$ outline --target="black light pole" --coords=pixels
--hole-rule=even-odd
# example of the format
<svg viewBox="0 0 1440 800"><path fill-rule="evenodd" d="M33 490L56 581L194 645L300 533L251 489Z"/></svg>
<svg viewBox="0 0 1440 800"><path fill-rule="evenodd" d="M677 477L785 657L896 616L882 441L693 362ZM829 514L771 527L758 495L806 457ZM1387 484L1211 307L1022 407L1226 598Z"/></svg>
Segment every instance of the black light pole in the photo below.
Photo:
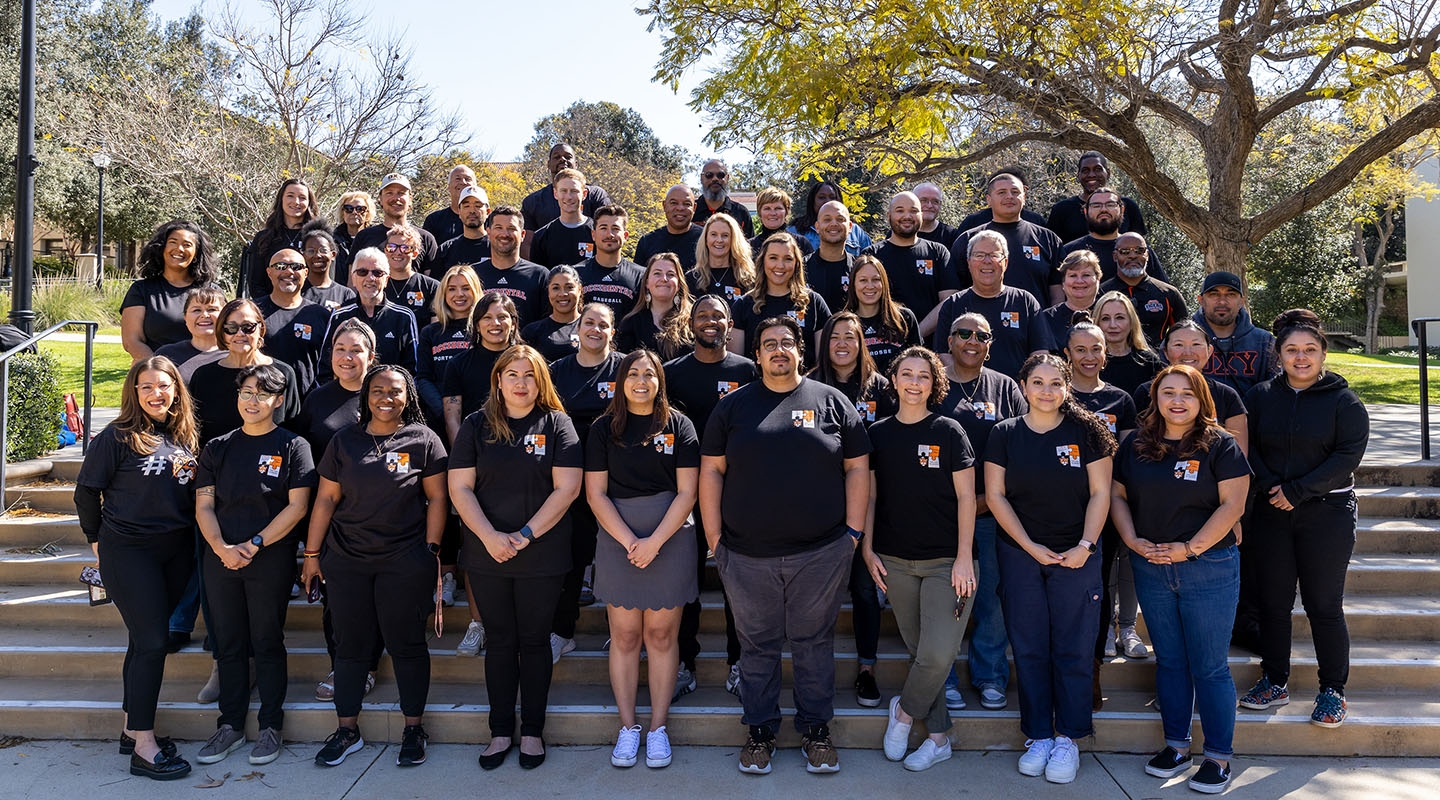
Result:
<svg viewBox="0 0 1440 800"><path fill-rule="evenodd" d="M92 157L92 162L98 169L98 190L96 283L97 290L103 288L105 251L104 236L104 173L111 163L111 157L103 151L98 151Z"/></svg>
<svg viewBox="0 0 1440 800"><path fill-rule="evenodd" d="M18 115L18 143L16 159L15 246L15 263L13 272L11 321L28 335L33 332L34 313L32 308L34 200L34 174L40 163L34 156L35 144L34 124L35 112L36 24L36 0L22 0L20 87Z"/></svg>

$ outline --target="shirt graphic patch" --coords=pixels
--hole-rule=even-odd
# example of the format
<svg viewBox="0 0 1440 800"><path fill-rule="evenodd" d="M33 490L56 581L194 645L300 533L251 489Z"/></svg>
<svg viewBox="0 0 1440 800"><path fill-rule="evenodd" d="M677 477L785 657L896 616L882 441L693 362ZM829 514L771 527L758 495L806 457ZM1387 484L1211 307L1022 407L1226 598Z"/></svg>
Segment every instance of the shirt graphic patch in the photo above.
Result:
<svg viewBox="0 0 1440 800"><path fill-rule="evenodd" d="M805 324L806 312L802 310L793 309L787 312L786 316L797 322L800 326L804 327Z"/></svg>
<svg viewBox="0 0 1440 800"><path fill-rule="evenodd" d="M1040 261L1040 250L1039 246L1033 245L1023 245L1021 249L1025 258L1029 260L1036 261Z"/></svg>
<svg viewBox="0 0 1440 800"><path fill-rule="evenodd" d="M396 453L386 453L385 456L386 467L389 472L396 474L407 474L410 470L410 458L408 453L402 452Z"/></svg>
<svg viewBox="0 0 1440 800"><path fill-rule="evenodd" d="M169 466L169 460L165 457L157 454L153 454L146 457L141 463L141 471L144 476L153 476L161 474L167 470Z"/></svg>
<svg viewBox="0 0 1440 800"><path fill-rule="evenodd" d="M1059 462L1063 466L1067 466L1075 468L1081 467L1080 450L1077 444L1057 446L1056 450Z"/></svg>
<svg viewBox="0 0 1440 800"><path fill-rule="evenodd" d="M1174 473L1174 478L1197 483L1200 461L1191 459L1193 460L1176 461Z"/></svg>
<svg viewBox="0 0 1440 800"><path fill-rule="evenodd" d="M417 291L407 292L406 296L408 304L415 307L420 307L424 305L425 301L423 292Z"/></svg>
<svg viewBox="0 0 1440 800"><path fill-rule="evenodd" d="M262 455L259 457L258 470L259 473L272 477L278 477L283 461L282 457L278 455Z"/></svg>
<svg viewBox="0 0 1440 800"><path fill-rule="evenodd" d="M667 455L673 455L674 451L674 434L658 434L653 438L652 443L657 453L661 453Z"/></svg>
<svg viewBox="0 0 1440 800"><path fill-rule="evenodd" d="M1105 413L1101 413L1097 415L1106 423L1107 427L1112 434L1117 434L1117 425L1118 419L1116 415Z"/></svg>
<svg viewBox="0 0 1440 800"><path fill-rule="evenodd" d="M972 403L973 410L977 419L991 420L992 421L997 419L997 408L995 403L987 401L977 401Z"/></svg>
<svg viewBox="0 0 1440 800"><path fill-rule="evenodd" d="M936 445L926 445L922 444L918 446L918 455L920 466L933 469L940 469L940 447Z"/></svg>
<svg viewBox="0 0 1440 800"><path fill-rule="evenodd" d="M848 274L844 274L840 276L840 287L842 291L848 290L850 283L850 279Z"/></svg>
<svg viewBox="0 0 1440 800"><path fill-rule="evenodd" d="M792 421L792 425L797 428L815 428L816 411L812 410L795 410L791 412Z"/></svg>
<svg viewBox="0 0 1440 800"><path fill-rule="evenodd" d="M1144 308L1147 312L1154 313L1159 313L1163 311L1163 306L1158 299L1150 299L1145 303Z"/></svg>
<svg viewBox="0 0 1440 800"><path fill-rule="evenodd" d="M597 383L597 391L600 397L607 399L613 399L615 392L616 382L610 381L608 382L601 382Z"/></svg>
<svg viewBox="0 0 1440 800"><path fill-rule="evenodd" d="M874 422L876 417L877 405L876 401L857 401L855 405L857 411L866 422Z"/></svg>
<svg viewBox="0 0 1440 800"><path fill-rule="evenodd" d="M1009 311L1001 311L1000 316L1001 326L1016 329L1020 329L1020 317L1019 312Z"/></svg>
<svg viewBox="0 0 1440 800"><path fill-rule="evenodd" d="M918 275L932 276L934 271L934 263L933 259L916 259L915 263Z"/></svg>
<svg viewBox="0 0 1440 800"><path fill-rule="evenodd" d="M545 455L546 451L546 436L543 434L530 434L523 437L523 442L525 449L528 454L541 455Z"/></svg>
<svg viewBox="0 0 1440 800"><path fill-rule="evenodd" d="M171 472L179 485L185 485L195 478L197 465L197 461L187 453L173 453L168 457L171 464Z"/></svg>
<svg viewBox="0 0 1440 800"><path fill-rule="evenodd" d="M725 381L717 381L717 397L723 397L739 388L739 382Z"/></svg>
<svg viewBox="0 0 1440 800"><path fill-rule="evenodd" d="M577 251L579 256L583 259L587 259L593 256L594 252L594 246L593 242L582 242L577 244Z"/></svg>
<svg viewBox="0 0 1440 800"><path fill-rule="evenodd" d="M743 291L738 287L726 286L722 288L726 299L732 302L742 296L743 296Z"/></svg>

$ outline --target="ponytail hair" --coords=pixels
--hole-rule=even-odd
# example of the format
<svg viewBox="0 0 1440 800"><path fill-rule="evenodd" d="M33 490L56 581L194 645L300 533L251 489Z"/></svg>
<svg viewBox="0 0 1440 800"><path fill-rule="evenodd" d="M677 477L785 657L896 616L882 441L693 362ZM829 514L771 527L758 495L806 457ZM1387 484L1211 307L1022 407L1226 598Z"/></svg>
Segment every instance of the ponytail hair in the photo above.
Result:
<svg viewBox="0 0 1440 800"><path fill-rule="evenodd" d="M1112 457L1117 449L1117 443L1107 424L1096 415L1083 407L1075 399L1071 386L1072 372L1069 363L1050 352L1029 356L1019 371L1018 380L1022 387L1037 367L1044 365L1056 369L1066 382L1066 396L1058 411L1063 417L1080 425L1084 433L1087 446L1102 457Z"/></svg>
<svg viewBox="0 0 1440 800"><path fill-rule="evenodd" d="M1105 340L1104 333L1094 321L1091 310L1081 310L1073 313L1066 337L1066 345L1076 332L1086 332L1091 333L1100 339L1103 344Z"/></svg>

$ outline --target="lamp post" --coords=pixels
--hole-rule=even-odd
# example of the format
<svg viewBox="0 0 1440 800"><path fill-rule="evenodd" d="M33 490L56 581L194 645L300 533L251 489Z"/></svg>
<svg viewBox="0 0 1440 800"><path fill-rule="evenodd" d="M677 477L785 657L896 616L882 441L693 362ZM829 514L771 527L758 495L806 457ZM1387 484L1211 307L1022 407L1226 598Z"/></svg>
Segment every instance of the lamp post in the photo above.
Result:
<svg viewBox="0 0 1440 800"><path fill-rule="evenodd" d="M33 263L34 195L35 172L40 163L35 156L34 116L35 112L36 26L36 0L21 0L20 83L18 113L18 140L15 164L16 188L14 234L15 262L12 277L10 318L13 323L28 335L33 331L34 312L32 307Z"/></svg>
<svg viewBox="0 0 1440 800"><path fill-rule="evenodd" d="M98 171L98 193L96 265L96 290L103 288L105 247L104 242L104 175L112 160L108 153L102 151L98 151L92 155L92 162Z"/></svg>

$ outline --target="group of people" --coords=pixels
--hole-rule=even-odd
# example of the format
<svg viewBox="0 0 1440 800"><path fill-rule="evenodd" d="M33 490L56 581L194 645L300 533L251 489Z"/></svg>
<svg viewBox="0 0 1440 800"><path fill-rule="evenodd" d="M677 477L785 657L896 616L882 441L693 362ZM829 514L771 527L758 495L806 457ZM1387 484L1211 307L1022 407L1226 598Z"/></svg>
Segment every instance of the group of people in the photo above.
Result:
<svg viewBox="0 0 1440 800"><path fill-rule="evenodd" d="M790 196L772 186L759 194L760 231L729 194L725 164L706 163L700 196L680 185L665 194L666 226L639 239L636 263L623 257L629 216L575 169L573 149L551 150L553 181L517 206L493 207L466 166L449 173L452 205L411 226L409 179L387 174L378 192L385 219L372 226L369 194L346 192L332 230L307 184L289 179L277 193L272 220L245 251L243 296L226 301L206 232L184 220L163 225L142 253L142 272L123 304L123 342L133 358L118 419L98 435L77 483L76 509L128 631L122 747L133 774L171 780L192 768L153 726L164 661L188 602L205 607L220 719L195 761L214 764L244 746L251 675L261 697L251 763L266 764L280 753L287 682L284 624L292 595L322 603L331 668L316 693L336 706L337 726L314 760L334 766L363 746L358 717L383 652L390 655L405 722L397 764L425 762L429 622L464 589L471 618L456 654L483 656L491 738L479 766L540 766L552 665L573 648L581 604L605 603L618 727L612 765L669 765L668 707L696 687L700 585L712 554L724 588L729 691L740 699L749 736L738 757L741 772L769 773L780 723L782 651L792 654L795 720L809 772L839 771L829 728L835 701L835 625L848 592L857 654L856 703L883 704L873 668L886 601L911 658L907 680L888 705L884 755L917 772L950 758L951 711L965 707L955 660L965 646L968 677L985 709L1006 708L1013 661L1027 774L1070 783L1103 698L1099 673L1107 655L1148 656L1135 628L1137 603L1153 646L1164 743L1145 770L1169 778L1192 769L1191 708L1199 708L1205 742L1191 788L1219 792L1229 784L1236 695L1227 657L1232 635L1261 649L1263 673L1238 704L1258 710L1288 703L1291 603L1298 583L1315 640L1321 686L1311 721L1331 728L1343 722L1349 646L1341 597L1356 525L1353 479L1369 434L1364 405L1324 363L1328 339L1313 312L1289 310L1264 331L1249 321L1241 280L1227 271L1207 275L1192 318L1179 291L1160 280L1134 202L1110 189L1102 155L1081 156L1081 192L1036 222L1024 208L1024 179L1007 171L987 182L988 209L953 229L936 221L944 195L928 183L890 199L887 238L875 241L853 224L834 184L818 184L789 228ZM637 717L641 651L648 661L649 725ZM928 736L908 749L917 721Z"/></svg>

